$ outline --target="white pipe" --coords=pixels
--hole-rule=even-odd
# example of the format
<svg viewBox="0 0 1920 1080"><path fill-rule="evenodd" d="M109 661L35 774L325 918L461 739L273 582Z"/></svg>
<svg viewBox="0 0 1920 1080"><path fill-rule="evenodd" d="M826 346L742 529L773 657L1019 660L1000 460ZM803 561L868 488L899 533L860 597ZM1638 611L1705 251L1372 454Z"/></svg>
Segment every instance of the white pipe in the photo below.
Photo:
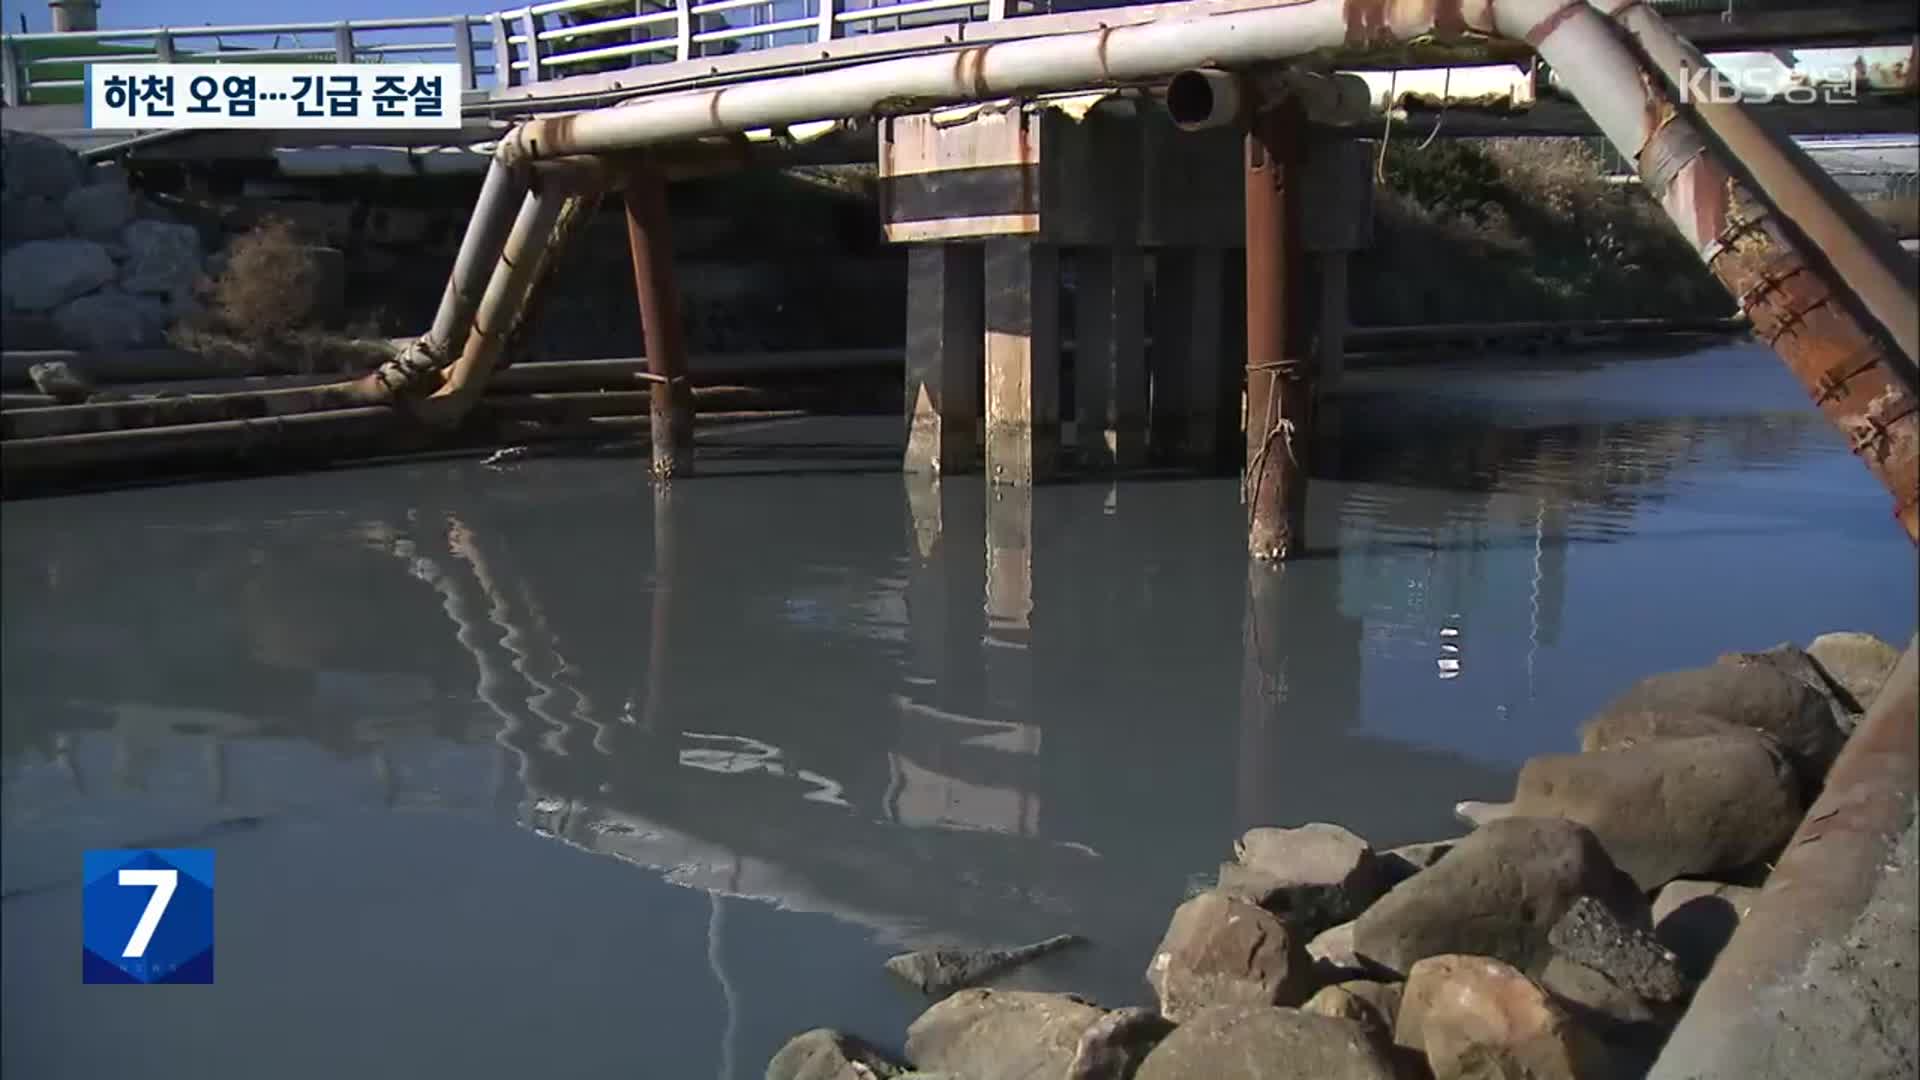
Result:
<svg viewBox="0 0 1920 1080"><path fill-rule="evenodd" d="M471 322L529 184L527 170L511 167L496 156L489 167L458 250L448 284L431 327L422 344L427 360L435 366L443 365L462 350Z"/></svg>
<svg viewBox="0 0 1920 1080"><path fill-rule="evenodd" d="M1197 69L1176 74L1168 83L1165 104L1173 122L1179 130L1192 132L1241 123L1241 97L1238 78L1230 73L1212 69Z"/></svg>
<svg viewBox="0 0 1920 1080"><path fill-rule="evenodd" d="M1026 39L702 90L647 97L624 106L530 120L501 141L498 153L507 160L617 151L658 143L809 121L868 115L902 102L917 107L1163 79L1190 69L1244 69L1317 52L1393 45L1424 37L1494 36L1529 42L1560 71L1563 81L1609 137L1627 153L1637 152L1651 133L1638 64L1600 12L1577 0L1469 0L1441 25L1437 1L1375 5L1336 0L1304 0L1270 7Z"/></svg>

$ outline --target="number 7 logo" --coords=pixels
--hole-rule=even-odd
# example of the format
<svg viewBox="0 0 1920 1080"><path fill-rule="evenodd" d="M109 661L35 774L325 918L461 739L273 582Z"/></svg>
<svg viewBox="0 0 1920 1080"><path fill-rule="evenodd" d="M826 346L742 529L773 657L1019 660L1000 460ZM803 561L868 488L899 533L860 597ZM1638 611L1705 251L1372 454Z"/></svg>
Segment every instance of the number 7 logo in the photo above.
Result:
<svg viewBox="0 0 1920 1080"><path fill-rule="evenodd" d="M149 886L154 888L140 917L121 954L123 958L142 958L178 886L178 871L171 869L120 869L118 873L118 883L123 886Z"/></svg>
<svg viewBox="0 0 1920 1080"><path fill-rule="evenodd" d="M212 983L214 967L214 851L207 849L90 850L84 854L82 979L84 983Z"/></svg>

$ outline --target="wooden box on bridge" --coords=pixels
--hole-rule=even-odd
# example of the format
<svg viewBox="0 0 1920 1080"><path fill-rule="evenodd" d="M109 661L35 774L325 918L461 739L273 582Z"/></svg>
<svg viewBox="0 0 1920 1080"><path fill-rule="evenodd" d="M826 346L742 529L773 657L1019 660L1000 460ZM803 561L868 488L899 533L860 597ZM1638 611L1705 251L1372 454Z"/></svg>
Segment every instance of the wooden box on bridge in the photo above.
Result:
<svg viewBox="0 0 1920 1080"><path fill-rule="evenodd" d="M1019 236L1058 246L1228 249L1243 246L1243 137L1235 127L1183 133L1159 105L1149 98L1103 93L1035 102L1003 102L887 118L882 122L878 163L880 216L887 241L914 243ZM1317 139L1302 178L1311 211L1303 221L1303 244L1308 251L1350 251L1365 247L1371 240L1372 186L1366 145L1347 138Z"/></svg>

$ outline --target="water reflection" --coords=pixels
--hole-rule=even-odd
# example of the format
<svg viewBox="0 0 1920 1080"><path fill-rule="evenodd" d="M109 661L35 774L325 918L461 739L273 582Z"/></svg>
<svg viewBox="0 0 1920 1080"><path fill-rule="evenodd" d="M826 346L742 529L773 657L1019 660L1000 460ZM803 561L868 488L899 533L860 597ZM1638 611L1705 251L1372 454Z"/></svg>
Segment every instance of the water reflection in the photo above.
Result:
<svg viewBox="0 0 1920 1080"><path fill-rule="evenodd" d="M532 462L504 473L439 465L23 504L7 512L4 633L5 889L61 880L79 821L89 841L124 843L241 814L346 830L317 807L464 815L704 893L699 957L677 979L718 988L713 1038L673 1040L672 1070L748 1076L792 1029L906 1009L865 957L844 1000L776 1003L753 990L786 979L781 951L728 946L761 905L859 927L877 955L902 944L1022 941L1071 928L1099 944L1042 974L1117 1004L1145 997L1140 965L1186 882L1206 877L1236 831L1252 824L1335 819L1386 845L1445 835L1453 800L1501 792L1525 754L1567 746L1576 719L1636 673L1842 625L1906 635L1913 561L1870 484L1787 384L1728 397L1728 360L1677 368L1394 377L1344 403L1338 452L1323 453L1309 517L1313 556L1279 569L1246 565L1234 481L1150 479L1011 491L957 479L711 468L699 482L648 490L630 461ZM1861 544L1861 557L1817 585L1756 599L1698 562L1703 551L1731 573L1779 578L1781 533ZM1622 595L1646 591L1684 610L1652 623ZM503 838L490 849L505 875L530 862ZM812 462L857 431L808 435ZM352 874L362 834L342 834L338 863ZM54 975L9 965L8 991ZM513 933L537 943L556 930L515 919ZM549 867L554 890L601 888ZM1656 375L1683 400L1646 401ZM144 573L124 573L135 535Z"/></svg>

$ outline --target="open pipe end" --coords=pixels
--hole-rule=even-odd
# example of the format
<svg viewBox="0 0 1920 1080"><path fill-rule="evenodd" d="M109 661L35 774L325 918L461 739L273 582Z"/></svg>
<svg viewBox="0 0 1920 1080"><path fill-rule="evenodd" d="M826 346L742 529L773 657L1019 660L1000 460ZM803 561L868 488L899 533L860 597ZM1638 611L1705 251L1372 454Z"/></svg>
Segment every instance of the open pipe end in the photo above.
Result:
<svg viewBox="0 0 1920 1080"><path fill-rule="evenodd" d="M1243 96L1239 78L1231 73L1214 69L1190 69L1174 76L1168 83L1165 104L1176 127L1189 132L1239 124L1241 120Z"/></svg>

